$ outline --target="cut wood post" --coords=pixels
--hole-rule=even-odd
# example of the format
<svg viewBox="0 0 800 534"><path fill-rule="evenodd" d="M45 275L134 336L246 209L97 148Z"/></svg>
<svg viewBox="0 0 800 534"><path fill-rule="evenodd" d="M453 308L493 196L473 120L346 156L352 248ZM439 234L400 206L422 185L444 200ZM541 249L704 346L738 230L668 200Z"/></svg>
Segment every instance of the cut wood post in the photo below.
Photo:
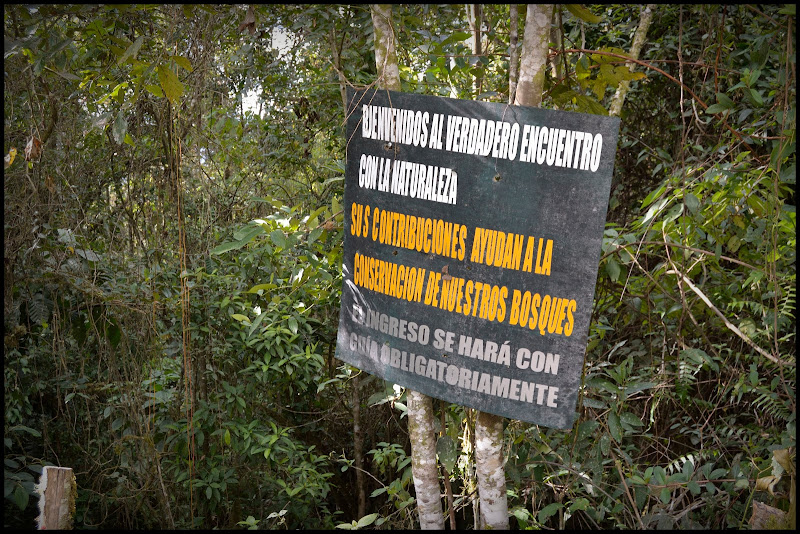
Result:
<svg viewBox="0 0 800 534"><path fill-rule="evenodd" d="M76 480L72 468L45 466L42 471L39 483L35 488L39 496L39 510L40 514L37 518L37 528L41 530L57 530L72 529L75 510L75 503L77 492Z"/></svg>

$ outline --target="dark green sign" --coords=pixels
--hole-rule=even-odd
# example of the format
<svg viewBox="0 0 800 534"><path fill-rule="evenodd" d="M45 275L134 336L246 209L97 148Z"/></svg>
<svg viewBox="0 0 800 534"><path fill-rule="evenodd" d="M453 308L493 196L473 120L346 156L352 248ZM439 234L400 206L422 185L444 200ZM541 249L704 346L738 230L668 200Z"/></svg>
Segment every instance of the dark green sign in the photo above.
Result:
<svg viewBox="0 0 800 534"><path fill-rule="evenodd" d="M386 380L444 400L515 419L566 430L573 424L586 344L617 142L618 118L384 91L348 91L347 156L345 191L345 232L342 300L336 357Z"/></svg>

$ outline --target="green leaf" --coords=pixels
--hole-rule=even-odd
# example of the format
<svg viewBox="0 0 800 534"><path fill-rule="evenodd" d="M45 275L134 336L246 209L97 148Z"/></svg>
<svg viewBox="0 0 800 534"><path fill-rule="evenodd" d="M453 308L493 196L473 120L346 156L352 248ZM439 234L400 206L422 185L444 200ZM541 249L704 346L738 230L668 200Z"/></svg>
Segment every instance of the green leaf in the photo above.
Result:
<svg viewBox="0 0 800 534"><path fill-rule="evenodd" d="M123 64L128 58L136 58L137 55L142 45L144 40L144 36L140 36L127 48L123 55L118 58L117 63L119 65Z"/></svg>
<svg viewBox="0 0 800 534"><path fill-rule="evenodd" d="M262 290L265 291L278 287L274 284L270 283L265 283L267 284L259 284L254 286L247 291L247 293L257 293Z"/></svg>
<svg viewBox="0 0 800 534"><path fill-rule="evenodd" d="M211 251L211 255L217 255L225 252L243 247L258 235L265 231L261 225L249 226L239 231L234 234L234 238L238 238L238 240L230 242L224 243L216 247Z"/></svg>
<svg viewBox="0 0 800 534"><path fill-rule="evenodd" d="M577 510L587 510L590 505L588 499L582 497L578 498L569 506L568 510L571 514Z"/></svg>
<svg viewBox="0 0 800 534"><path fill-rule="evenodd" d="M286 240L283 231L277 229L271 232L270 236L274 244L278 247L282 248L286 248Z"/></svg>
<svg viewBox="0 0 800 534"><path fill-rule="evenodd" d="M260 324L263 320L267 314L268 313L265 309L265 311L261 312L253 322L248 332L248 337L252 335L255 330Z"/></svg>
<svg viewBox="0 0 800 534"><path fill-rule="evenodd" d="M250 319L246 316L241 314L232 314L231 317L236 320L242 322L250 323Z"/></svg>
<svg viewBox="0 0 800 534"><path fill-rule="evenodd" d="M122 110L120 110L117 115L112 128L112 132L114 139L117 143L121 143L124 141L127 130L128 125Z"/></svg>
<svg viewBox="0 0 800 534"><path fill-rule="evenodd" d="M234 239L245 242L249 242L251 240L256 236L262 233L264 230L263 226L257 224L255 225L249 225L242 228L233 233L233 237Z"/></svg>
<svg viewBox="0 0 800 534"><path fill-rule="evenodd" d="M606 271L611 279L616 282L619 278L621 273L621 269L618 263L611 257L609 257L606 263Z"/></svg>
<svg viewBox="0 0 800 534"><path fill-rule="evenodd" d="M23 425L17 425L9 429L9 431L22 431L30 434L35 437L41 437L41 433L37 430Z"/></svg>
<svg viewBox="0 0 800 534"><path fill-rule="evenodd" d="M596 24L602 21L602 18L594 14L590 11L579 4L566 4L565 6L570 13L576 17L584 21L592 24Z"/></svg>
<svg viewBox="0 0 800 534"><path fill-rule="evenodd" d="M308 240L308 244L312 244L313 242L317 240L324 230L324 228L320 227L316 228L309 233Z"/></svg>
<svg viewBox="0 0 800 534"><path fill-rule="evenodd" d="M457 460L457 448L455 442L449 436L445 435L438 439L436 444L437 454L441 463L449 473L452 473Z"/></svg>
<svg viewBox="0 0 800 534"><path fill-rule="evenodd" d="M456 31L446 38L441 44L443 46L456 42L460 42L470 38L472 33L466 32L460 32Z"/></svg>
<svg viewBox="0 0 800 534"><path fill-rule="evenodd" d="M288 321L290 332L291 330L292 334L297 334L298 329L298 325L297 320L293 317L289 317Z"/></svg>
<svg viewBox="0 0 800 534"><path fill-rule="evenodd" d="M538 515L537 515L539 522L543 523L549 518L556 514L559 510L563 508L563 503L551 503L539 511Z"/></svg>
<svg viewBox="0 0 800 534"><path fill-rule="evenodd" d="M693 214L697 214L700 205L700 201L694 194L690 193L686 193L684 196L684 202L689 210Z"/></svg>
<svg viewBox="0 0 800 534"><path fill-rule="evenodd" d="M579 94L575 98L576 104L579 110L588 113L607 116L608 114L608 110L592 96ZM603 89L606 85L601 82Z"/></svg>
<svg viewBox="0 0 800 534"><path fill-rule="evenodd" d="M68 80L71 81L79 81L82 79L81 78L71 73L64 71L56 71L57 74L63 78Z"/></svg>
<svg viewBox="0 0 800 534"><path fill-rule="evenodd" d="M179 80L176 74L170 70L166 65L159 65L157 68L158 75L160 83L165 95L174 106L177 103L184 91L183 85Z"/></svg>
<svg viewBox="0 0 800 534"><path fill-rule="evenodd" d="M228 429L226 429L224 435L224 444L230 446L231 442L231 437L230 430Z"/></svg>
<svg viewBox="0 0 800 534"><path fill-rule="evenodd" d="M115 86L113 90L99 99L97 103L100 104L111 98L117 98L120 103L123 103L124 94L123 90L129 86L129 83L126 81L119 84Z"/></svg>
<svg viewBox="0 0 800 534"><path fill-rule="evenodd" d="M734 107L734 103L728 96L723 93L716 93L716 97L718 104L722 105L726 109L731 109Z"/></svg>
<svg viewBox="0 0 800 534"><path fill-rule="evenodd" d="M177 64L189 72L193 71L190 61L186 58L182 56L177 56L170 56Z"/></svg>
<svg viewBox="0 0 800 534"><path fill-rule="evenodd" d="M665 505L669 503L671 498L671 492L670 488L666 487L660 491L659 497L663 504L665 504Z"/></svg>
<svg viewBox="0 0 800 534"><path fill-rule="evenodd" d="M233 241L231 242L224 243L216 247L211 251L210 255L218 255L228 251L238 249L242 247L247 243L239 241Z"/></svg>
<svg viewBox="0 0 800 534"><path fill-rule="evenodd" d="M14 489L15 487L15 483L7 478L6 478L4 482L4 498L8 498L11 493Z"/></svg>
<svg viewBox="0 0 800 534"><path fill-rule="evenodd" d="M651 382L636 382L628 384L625 388L624 393L625 398L626 398L635 393L649 389L655 387L657 383Z"/></svg>
<svg viewBox="0 0 800 534"><path fill-rule="evenodd" d="M586 439L591 436L593 432L597 427L599 423L595 420L589 420L583 422L578 426L577 435L577 441L582 442Z"/></svg>
<svg viewBox="0 0 800 534"><path fill-rule="evenodd" d="M623 412L620 416L621 421L626 424L631 425L629 426L639 427L644 425L640 418L629 412Z"/></svg>
<svg viewBox="0 0 800 534"><path fill-rule="evenodd" d="M750 87L749 92L753 102L758 106L763 106L764 102L763 99L758 91Z"/></svg>
<svg viewBox="0 0 800 534"><path fill-rule="evenodd" d="M11 495L11 499L17 507L21 510L25 510L27 506L29 499L29 494L21 485L17 485Z"/></svg>
<svg viewBox="0 0 800 534"><path fill-rule="evenodd" d="M605 402L598 400L584 397L583 401L583 405L591 408L600 409L605 409L608 407Z"/></svg>
<svg viewBox="0 0 800 534"><path fill-rule="evenodd" d="M644 199L640 208L644 208L651 204L652 202L662 194L663 194L666 189L666 183L653 191Z"/></svg>
<svg viewBox="0 0 800 534"><path fill-rule="evenodd" d="M91 262L97 262L102 259L100 255L89 249L74 248L75 254Z"/></svg>
<svg viewBox="0 0 800 534"><path fill-rule="evenodd" d="M146 84L145 88L148 92L159 98L163 98L164 94L159 86L151 84Z"/></svg>
<svg viewBox="0 0 800 534"><path fill-rule="evenodd" d="M611 436L615 441L620 442L622 441L622 429L620 421L619 415L613 412L611 412L608 417L608 425Z"/></svg>
<svg viewBox="0 0 800 534"><path fill-rule="evenodd" d="M362 528L367 526L371 524L376 520L379 515L378 513L374 513L363 517L357 521L357 528Z"/></svg>
<svg viewBox="0 0 800 534"><path fill-rule="evenodd" d="M710 106L704 111L704 113L709 114L715 114L720 113L730 108L728 108L720 104L714 104Z"/></svg>

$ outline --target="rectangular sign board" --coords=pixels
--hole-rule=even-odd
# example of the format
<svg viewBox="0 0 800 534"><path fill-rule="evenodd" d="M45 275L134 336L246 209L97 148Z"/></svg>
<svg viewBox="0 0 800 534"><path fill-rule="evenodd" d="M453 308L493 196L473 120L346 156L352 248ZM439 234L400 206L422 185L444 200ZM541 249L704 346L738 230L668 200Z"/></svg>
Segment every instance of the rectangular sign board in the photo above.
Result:
<svg viewBox="0 0 800 534"><path fill-rule="evenodd" d="M617 143L619 118L378 90L348 91L347 156L344 203L344 252L342 297L336 356L347 363L392 382L439 399L511 418L560 429L571 428L575 415Z"/></svg>

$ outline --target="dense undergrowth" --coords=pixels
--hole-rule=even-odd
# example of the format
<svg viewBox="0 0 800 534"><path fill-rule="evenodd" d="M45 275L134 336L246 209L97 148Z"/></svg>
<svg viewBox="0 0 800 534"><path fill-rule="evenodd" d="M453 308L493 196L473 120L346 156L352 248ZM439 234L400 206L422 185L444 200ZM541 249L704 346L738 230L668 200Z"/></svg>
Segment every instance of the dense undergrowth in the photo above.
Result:
<svg viewBox="0 0 800 534"><path fill-rule="evenodd" d="M375 81L369 6L261 6L250 12L236 6L39 6L5 5L4 178L4 525L32 529L37 511L33 487L44 464L73 467L78 481L76 528L254 528L415 527L415 515L403 392L334 359L341 282L343 161L341 78L357 86ZM506 421L506 474L514 528L748 528L754 501L793 511L796 430L795 52L793 6L659 5L638 70L625 104L577 421L571 432ZM507 101L508 6L485 6L485 55L469 56L463 6L396 6L404 91L472 99ZM622 75L613 56L565 50L627 51L638 21L639 5L589 7L599 22L576 10L558 10L562 47L554 45L544 107L603 113ZM448 470L459 528L473 528L474 473L471 436L474 412L437 401L440 463ZM355 495L360 482L367 494L367 517L358 517ZM364 467L356 462L355 434L363 437ZM261 109L247 110L242 100L255 90Z"/></svg>

